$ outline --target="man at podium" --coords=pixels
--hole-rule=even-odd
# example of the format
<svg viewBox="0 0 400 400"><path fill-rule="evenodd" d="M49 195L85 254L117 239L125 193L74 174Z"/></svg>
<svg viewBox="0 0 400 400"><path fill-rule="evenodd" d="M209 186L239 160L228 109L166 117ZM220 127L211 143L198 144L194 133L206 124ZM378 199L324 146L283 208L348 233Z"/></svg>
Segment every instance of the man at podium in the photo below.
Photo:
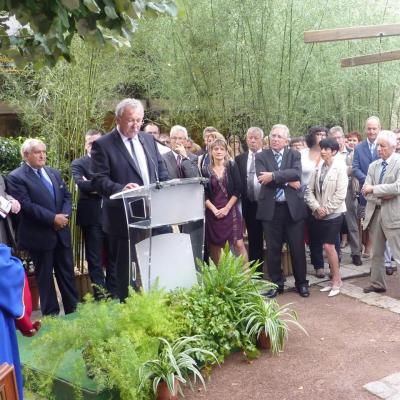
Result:
<svg viewBox="0 0 400 400"><path fill-rule="evenodd" d="M123 200L110 200L110 196L123 190L127 190L157 182L168 180L168 174L164 161L159 152L153 136L140 130L143 123L144 111L143 106L139 100L127 98L121 101L116 107L115 113L117 126L111 132L95 141L92 148L91 156L93 175L93 184L96 189L103 197L103 228L108 237L110 247L109 254L109 263L115 270L117 275L118 295L122 302L127 296L129 283L129 252L128 231L123 204Z"/></svg>

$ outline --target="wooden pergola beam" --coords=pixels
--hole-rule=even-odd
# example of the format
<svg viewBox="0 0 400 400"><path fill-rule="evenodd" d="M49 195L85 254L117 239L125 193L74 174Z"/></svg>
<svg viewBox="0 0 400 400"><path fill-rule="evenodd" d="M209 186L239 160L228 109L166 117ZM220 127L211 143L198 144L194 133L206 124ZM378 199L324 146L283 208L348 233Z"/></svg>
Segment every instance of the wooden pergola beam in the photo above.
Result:
<svg viewBox="0 0 400 400"><path fill-rule="evenodd" d="M352 67L362 65L377 63L396 60L400 60L400 50L395 50L393 51L385 52L366 55L349 58L342 59L341 64L342 68Z"/></svg>
<svg viewBox="0 0 400 400"><path fill-rule="evenodd" d="M400 35L400 24L388 24L386 25L367 26L359 27L354 27L330 29L314 31L308 31L304 32L304 43L314 43L356 39L375 38L390 36L396 36Z"/></svg>

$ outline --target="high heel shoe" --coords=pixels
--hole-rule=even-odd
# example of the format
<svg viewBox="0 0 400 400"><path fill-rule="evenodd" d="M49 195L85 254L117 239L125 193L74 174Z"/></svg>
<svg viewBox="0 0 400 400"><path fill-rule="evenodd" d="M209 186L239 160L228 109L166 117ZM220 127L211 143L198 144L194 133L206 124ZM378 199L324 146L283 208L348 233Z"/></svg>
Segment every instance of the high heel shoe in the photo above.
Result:
<svg viewBox="0 0 400 400"><path fill-rule="evenodd" d="M320 292L327 292L332 290L332 286L328 285L329 286L326 286L320 289Z"/></svg>
<svg viewBox="0 0 400 400"><path fill-rule="evenodd" d="M339 294L340 294L340 290L342 286L342 284L338 285L340 286L332 286L331 290L328 295L328 297L333 297Z"/></svg>

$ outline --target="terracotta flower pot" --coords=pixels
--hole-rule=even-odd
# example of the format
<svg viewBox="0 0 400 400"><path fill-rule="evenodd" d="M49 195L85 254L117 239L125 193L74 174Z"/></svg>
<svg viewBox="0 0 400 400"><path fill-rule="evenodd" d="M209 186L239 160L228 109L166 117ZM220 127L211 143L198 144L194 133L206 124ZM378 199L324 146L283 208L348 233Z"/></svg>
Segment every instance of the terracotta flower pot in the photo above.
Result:
<svg viewBox="0 0 400 400"><path fill-rule="evenodd" d="M178 400L178 396L177 394L178 388L178 384L179 384L176 380L175 383L175 393L171 393L167 386L166 382L162 381L158 384L157 389L157 394L156 399L159 400Z"/></svg>
<svg viewBox="0 0 400 400"><path fill-rule="evenodd" d="M263 329L259 335L257 341L257 347L260 349L267 350L271 349L271 344L269 335L266 333L264 329Z"/></svg>

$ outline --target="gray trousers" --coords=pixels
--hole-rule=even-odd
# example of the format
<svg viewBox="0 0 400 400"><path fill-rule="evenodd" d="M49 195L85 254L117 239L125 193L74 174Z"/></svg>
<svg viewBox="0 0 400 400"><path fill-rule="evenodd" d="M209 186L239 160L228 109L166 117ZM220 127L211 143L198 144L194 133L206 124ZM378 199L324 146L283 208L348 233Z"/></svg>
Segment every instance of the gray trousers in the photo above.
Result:
<svg viewBox="0 0 400 400"><path fill-rule="evenodd" d="M386 289L385 274L386 276L386 269L384 261L385 257L384 255L386 247L386 242L388 242L397 265L399 264L400 258L400 229L385 228L382 224L381 215L381 210L375 210L371 223L370 230L372 234L372 241L373 243L372 247L371 270L371 283L373 287Z"/></svg>

